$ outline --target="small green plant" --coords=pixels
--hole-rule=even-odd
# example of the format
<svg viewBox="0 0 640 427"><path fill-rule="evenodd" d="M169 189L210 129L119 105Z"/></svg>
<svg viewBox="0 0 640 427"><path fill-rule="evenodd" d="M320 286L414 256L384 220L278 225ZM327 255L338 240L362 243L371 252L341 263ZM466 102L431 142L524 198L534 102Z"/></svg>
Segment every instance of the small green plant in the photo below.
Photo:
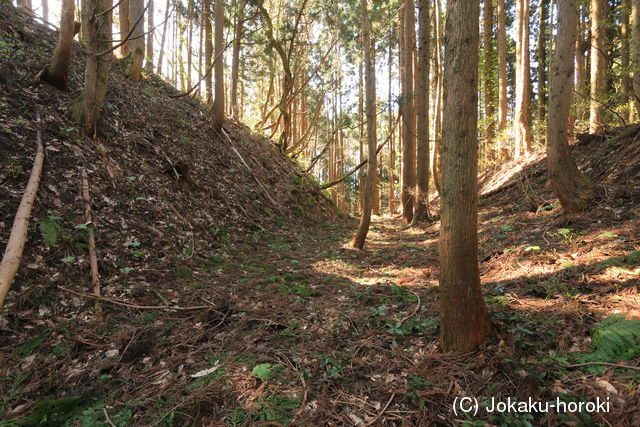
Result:
<svg viewBox="0 0 640 427"><path fill-rule="evenodd" d="M416 390L425 390L429 388L434 387L436 384L424 378L423 376L415 374L411 374L407 376L407 384L412 388Z"/></svg>
<svg viewBox="0 0 640 427"><path fill-rule="evenodd" d="M573 357L579 362L583 363L590 362L600 362L611 363L621 360L632 360L640 355L640 319L636 319L626 320L625 314L613 314L604 319L602 322L595 327L592 333L592 351L584 353L579 352L573 353ZM592 373L600 373L605 369L603 366L593 365L585 366L586 370Z"/></svg>
<svg viewBox="0 0 640 427"><path fill-rule="evenodd" d="M268 381L272 377L273 373L272 364L268 363L262 363L264 364L259 364L254 367L252 371L252 375L253 375L259 379L264 382Z"/></svg>
<svg viewBox="0 0 640 427"><path fill-rule="evenodd" d="M55 247L62 229L60 222L63 218L59 216L49 216L44 218L39 221L39 227L41 235L44 241L51 247Z"/></svg>

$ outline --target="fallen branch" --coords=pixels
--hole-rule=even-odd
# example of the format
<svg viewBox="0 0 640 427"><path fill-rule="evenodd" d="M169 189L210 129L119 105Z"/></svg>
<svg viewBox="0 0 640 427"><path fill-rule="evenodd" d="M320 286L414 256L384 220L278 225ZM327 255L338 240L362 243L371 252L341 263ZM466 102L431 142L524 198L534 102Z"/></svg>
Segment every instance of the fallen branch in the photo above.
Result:
<svg viewBox="0 0 640 427"><path fill-rule="evenodd" d="M208 309L212 308L209 306L190 306L186 307L174 306L146 306L128 303L110 298L97 295L80 292L69 289L59 285L56 287L63 291L82 297L92 299L109 303L114 305L127 307L129 308L145 310L169 310L186 311Z"/></svg>
<svg viewBox="0 0 640 427"><path fill-rule="evenodd" d="M28 227L31 212L38 190L43 167L44 155L40 125L40 115L36 114L38 125L36 137L37 146L35 159L29 180L17 211L15 217L10 236L0 266L0 311L4 305L5 299L15 276L21 263L25 242L27 237Z"/></svg>
<svg viewBox="0 0 640 427"><path fill-rule="evenodd" d="M612 363L604 362L584 362L586 363L582 363L570 365L563 365L567 368L574 368L593 365L614 367L624 369L636 370L640 371L640 367L621 364Z"/></svg>
<svg viewBox="0 0 640 427"><path fill-rule="evenodd" d="M391 403L395 397L396 393L394 392L389 399L386 404L374 419L367 424L367 426L371 426L375 424L382 416L388 408Z"/></svg>
<svg viewBox="0 0 640 427"><path fill-rule="evenodd" d="M260 180L256 176L253 171L250 167L246 162L234 145L230 138L224 130L225 129L221 129L222 134L226 137L230 147L239 158L243 164L247 169L252 177L265 194L270 203L282 214L283 213L280 207L271 196Z"/></svg>
<svg viewBox="0 0 640 427"><path fill-rule="evenodd" d="M86 169L82 169L82 191L85 207L85 223L88 229L88 238L89 254L91 273L91 279L94 295L99 296L101 295L100 288L100 281L98 267L97 253L95 239L95 230L92 216L91 203L88 180ZM96 300L96 315L100 315L101 310Z"/></svg>

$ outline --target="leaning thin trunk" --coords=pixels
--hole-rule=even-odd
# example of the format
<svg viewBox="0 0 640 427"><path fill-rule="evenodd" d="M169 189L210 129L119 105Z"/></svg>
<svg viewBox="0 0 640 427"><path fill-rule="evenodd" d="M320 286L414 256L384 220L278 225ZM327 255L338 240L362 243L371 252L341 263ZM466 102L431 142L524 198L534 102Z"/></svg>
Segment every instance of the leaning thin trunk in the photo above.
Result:
<svg viewBox="0 0 640 427"><path fill-rule="evenodd" d="M373 199L374 188L376 184L376 125L375 102L375 82L373 78L375 73L374 60L374 51L372 42L369 35L369 22L367 12L367 0L361 0L362 28L362 38L364 58L366 98L367 131L368 153L368 162L366 182L366 187L364 197L364 207L361 216L360 222L356 233L349 245L354 248L362 249L369 229Z"/></svg>
<svg viewBox="0 0 640 427"><path fill-rule="evenodd" d="M230 108L231 114L234 119L238 119L238 100L237 102L240 61L241 42L242 30L244 22L244 17L242 11L246 2L238 0L239 6L236 11L236 21L234 27L234 36L232 56L231 88L230 99Z"/></svg>
<svg viewBox="0 0 640 427"><path fill-rule="evenodd" d="M154 26L154 0L149 0L148 4L147 13L147 30L148 34L146 36L146 59L145 66L148 71L152 71L153 67L153 56L154 34L153 28Z"/></svg>
<svg viewBox="0 0 640 427"><path fill-rule="evenodd" d="M589 181L580 173L570 153L567 135L569 114L573 84L573 78L577 15L576 0L563 0L558 3L558 30L555 52L552 62L552 70L550 78L549 119L547 133L547 158L551 182L554 189L564 209L569 213L576 213L586 208L591 190Z"/></svg>
<svg viewBox="0 0 640 427"><path fill-rule="evenodd" d="M25 243L27 237L29 220L38 189L42 171L44 159L44 151L42 142L40 129L37 130L37 146L35 159L29 180L17 211L8 241L0 265L0 310L3 308L6 297L15 276L20 266Z"/></svg>

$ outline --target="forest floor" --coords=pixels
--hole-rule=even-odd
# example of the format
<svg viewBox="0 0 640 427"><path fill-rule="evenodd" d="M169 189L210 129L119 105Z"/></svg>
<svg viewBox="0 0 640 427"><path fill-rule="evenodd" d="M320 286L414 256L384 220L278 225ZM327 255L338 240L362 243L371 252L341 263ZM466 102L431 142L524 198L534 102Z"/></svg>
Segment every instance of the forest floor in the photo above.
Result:
<svg viewBox="0 0 640 427"><path fill-rule="evenodd" d="M574 367L573 351L590 351L590 331L604 316L621 311L639 317L638 277L640 262L637 218L614 224L598 219L563 232L565 217L559 212L497 214L493 205L482 208L482 272L485 295L496 332L482 351L460 355L438 353L437 223L425 229L405 229L397 218L386 217L374 219L364 252L343 248L354 229L353 221L332 221L278 233L264 232L244 244L222 247L220 255L193 267L197 275L186 274L172 283L159 284L155 306L185 292L201 307L186 311L132 308L110 303L102 304L103 315L79 326L73 316L51 323L44 308L27 333L32 337L13 350L13 363L23 371L15 376L3 403L26 402L16 407L7 407L6 416L27 414L26 424L41 422L45 413L53 424L72 419L90 425L179 425L193 421L198 425L413 425L451 424L482 419L494 424L522 422L635 425L640 418L639 370L592 366ZM610 413L592 414L481 414L475 417L452 413L454 398L464 396L550 400L560 397L566 403L610 398ZM81 315L92 318L93 308L89 298Z"/></svg>

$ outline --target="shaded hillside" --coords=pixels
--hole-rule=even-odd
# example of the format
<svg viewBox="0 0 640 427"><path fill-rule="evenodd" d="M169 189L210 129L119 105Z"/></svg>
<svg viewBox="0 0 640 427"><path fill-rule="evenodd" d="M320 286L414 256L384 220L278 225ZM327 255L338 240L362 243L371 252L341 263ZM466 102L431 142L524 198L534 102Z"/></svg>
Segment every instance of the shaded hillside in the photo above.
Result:
<svg viewBox="0 0 640 427"><path fill-rule="evenodd" d="M100 138L95 140L83 136L78 125L68 119L68 109L82 90L85 56L82 47L76 44L68 91L64 92L35 81L35 77L51 56L57 33L27 19L11 6L0 9L0 35L4 48L2 70L5 83L0 89L0 199L0 244L5 244L35 154L36 112L42 117L42 132L46 150L45 169L33 216L23 264L11 294L19 295L33 284L88 284L88 267L81 193L81 170L86 169L90 181L102 277L108 285L126 271L132 282L139 276L148 281L172 280L176 273L176 257L207 258L216 254L216 247L225 242L289 224L320 220L335 216L333 207L306 177L266 139L251 133L244 125L228 120L221 135L211 129L205 106L187 97L176 98L176 90L152 75L139 84L124 79L118 60L113 61Z"/></svg>

